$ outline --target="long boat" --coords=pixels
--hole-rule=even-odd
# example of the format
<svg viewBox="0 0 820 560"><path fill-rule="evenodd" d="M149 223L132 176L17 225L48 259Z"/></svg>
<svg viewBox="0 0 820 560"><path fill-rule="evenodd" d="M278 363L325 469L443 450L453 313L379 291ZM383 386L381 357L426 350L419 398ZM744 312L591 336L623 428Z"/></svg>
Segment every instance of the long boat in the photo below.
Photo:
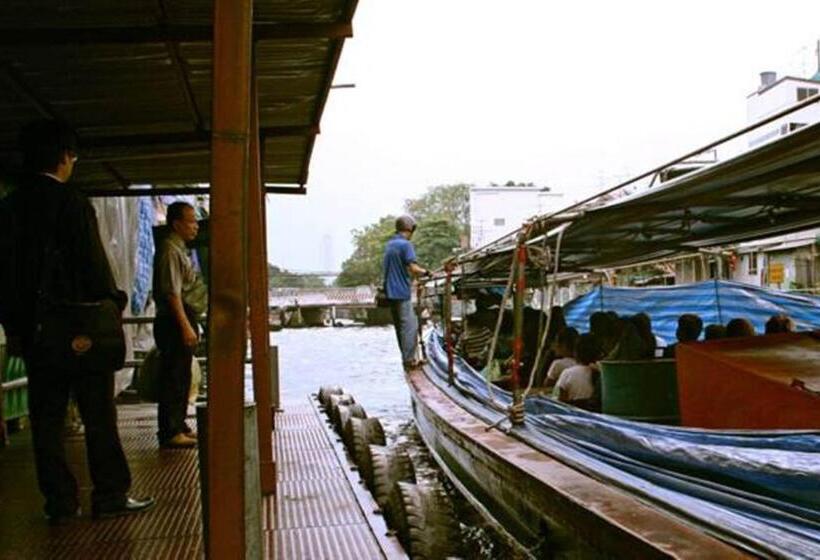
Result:
<svg viewBox="0 0 820 560"><path fill-rule="evenodd" d="M820 125L811 125L781 139L659 185L651 185L614 202L590 200L557 213L533 218L516 232L449 262L430 288L442 305L442 329L430 332L423 343L427 359L424 366L406 373L417 427L430 452L454 485L491 523L514 539L531 556L574 554L632 558L820 557L820 397L784 373L735 370L743 381L760 376L763 389L745 393L736 401L711 403L712 417L701 416L682 426L665 426L581 410L528 392L520 383L520 372L513 366L511 392L493 386L456 354L450 332L454 277L462 294L481 287L506 284L516 319L513 365L520 362L521 313L526 286L544 288L574 274L590 274L796 231L820 225ZM723 365L711 342L680 346L678 356L678 390L686 390L685 371L700 371L704 395ZM813 334L797 334L748 343L764 358L774 356L787 345L820 357L820 346ZM791 417L771 416L773 425L745 426L730 411L748 405L775 410L797 406ZM795 377L806 374L806 358Z"/></svg>

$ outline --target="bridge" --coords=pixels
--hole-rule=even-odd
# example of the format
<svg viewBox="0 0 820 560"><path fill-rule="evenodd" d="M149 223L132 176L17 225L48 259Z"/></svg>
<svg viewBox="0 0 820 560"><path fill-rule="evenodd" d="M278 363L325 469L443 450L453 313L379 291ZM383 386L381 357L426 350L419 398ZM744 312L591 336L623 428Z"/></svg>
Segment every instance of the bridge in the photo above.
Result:
<svg viewBox="0 0 820 560"><path fill-rule="evenodd" d="M313 326L336 324L339 310L346 311L349 318L357 318L369 323L376 322L375 290L371 285L346 288L329 287L325 288L272 288L269 293L269 306L271 313L271 324L290 327Z"/></svg>

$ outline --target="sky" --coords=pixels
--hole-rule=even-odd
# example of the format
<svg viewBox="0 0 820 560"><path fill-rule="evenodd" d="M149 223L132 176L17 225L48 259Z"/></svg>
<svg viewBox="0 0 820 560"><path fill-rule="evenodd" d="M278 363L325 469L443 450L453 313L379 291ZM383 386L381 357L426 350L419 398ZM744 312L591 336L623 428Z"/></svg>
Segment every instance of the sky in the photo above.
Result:
<svg viewBox="0 0 820 560"><path fill-rule="evenodd" d="M816 42L820 37L820 3L816 1L701 0L552 2L541 0L360 0L353 24L355 37L346 41L334 83L355 83L355 89L331 89L313 154L306 196L268 195L269 261L296 271L340 270L342 261L352 253L351 230L368 225L384 215L401 213L404 200L422 195L431 186L466 182L478 185L510 181L533 182L563 193L568 202L584 198L619 180L650 169L746 125L746 97L757 88L761 70L807 78L817 70Z"/></svg>

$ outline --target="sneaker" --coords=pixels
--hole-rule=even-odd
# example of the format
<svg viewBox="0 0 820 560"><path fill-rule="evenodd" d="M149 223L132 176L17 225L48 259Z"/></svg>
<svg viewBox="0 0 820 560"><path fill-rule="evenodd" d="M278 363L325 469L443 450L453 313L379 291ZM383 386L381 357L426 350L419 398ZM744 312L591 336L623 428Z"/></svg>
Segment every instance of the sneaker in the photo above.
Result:
<svg viewBox="0 0 820 560"><path fill-rule="evenodd" d="M167 449L176 449L191 448L197 446L197 439L190 437L184 433L179 433L161 444L160 447Z"/></svg>

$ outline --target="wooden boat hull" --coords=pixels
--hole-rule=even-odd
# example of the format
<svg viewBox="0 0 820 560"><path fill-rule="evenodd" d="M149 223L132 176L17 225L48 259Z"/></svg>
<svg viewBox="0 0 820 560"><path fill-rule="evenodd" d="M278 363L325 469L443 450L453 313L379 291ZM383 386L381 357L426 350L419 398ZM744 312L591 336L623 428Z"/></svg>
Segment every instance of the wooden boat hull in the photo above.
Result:
<svg viewBox="0 0 820 560"><path fill-rule="evenodd" d="M418 431L436 460L462 493L493 523L499 525L526 547L546 539L549 550L556 553L569 550L587 551L607 556L637 558L735 558L745 556L741 551L618 489L596 480L571 468L552 457L497 429L487 430L488 424L472 414L431 381L422 370L414 370L407 374Z"/></svg>

